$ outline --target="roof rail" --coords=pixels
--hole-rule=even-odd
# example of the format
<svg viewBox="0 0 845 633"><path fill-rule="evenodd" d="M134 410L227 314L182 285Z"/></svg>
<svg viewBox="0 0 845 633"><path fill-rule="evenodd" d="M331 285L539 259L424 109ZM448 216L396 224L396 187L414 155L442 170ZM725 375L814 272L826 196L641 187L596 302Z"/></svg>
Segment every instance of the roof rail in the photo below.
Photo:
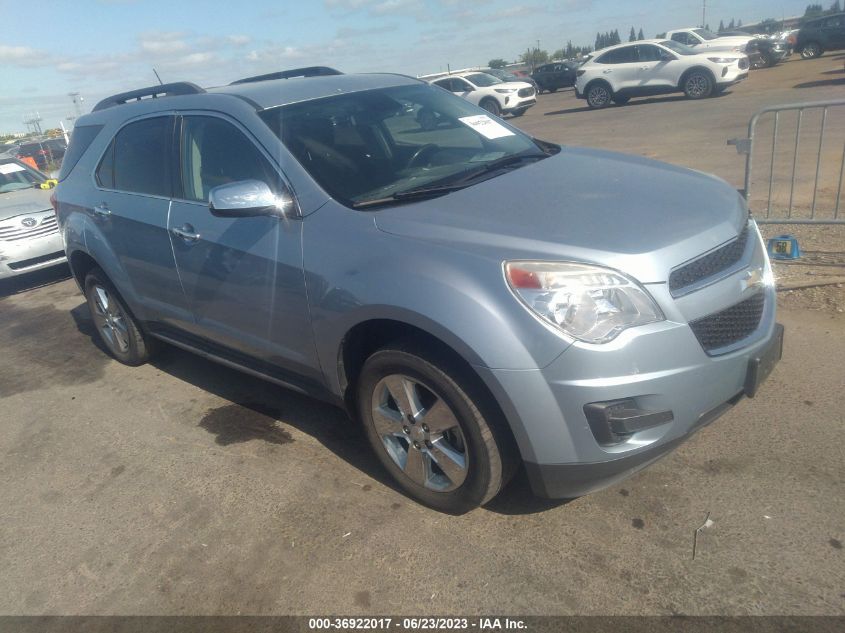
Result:
<svg viewBox="0 0 845 633"><path fill-rule="evenodd" d="M106 109L113 106L122 105L132 100L139 101L145 98L151 98L206 93L204 89L190 82L173 82L175 83L162 84L117 94L106 98L97 103L91 112L94 112Z"/></svg>
<svg viewBox="0 0 845 633"><path fill-rule="evenodd" d="M313 77L318 76L341 75L343 73L335 69L324 66L311 66L272 73L244 78L235 81L228 85L233 85L279 79L285 79L299 77Z"/></svg>

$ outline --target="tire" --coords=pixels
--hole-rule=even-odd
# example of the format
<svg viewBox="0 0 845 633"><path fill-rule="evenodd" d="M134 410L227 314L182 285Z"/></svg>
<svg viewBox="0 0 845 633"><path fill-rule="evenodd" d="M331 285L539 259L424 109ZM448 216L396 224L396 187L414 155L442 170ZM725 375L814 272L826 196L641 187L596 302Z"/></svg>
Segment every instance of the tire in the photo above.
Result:
<svg viewBox="0 0 845 633"><path fill-rule="evenodd" d="M142 365L148 361L154 350L154 342L146 337L117 291L100 268L93 268L84 279L84 293L100 340L114 358L125 365L134 366Z"/></svg>
<svg viewBox="0 0 845 633"><path fill-rule="evenodd" d="M555 93L558 89L557 87L553 87L548 89L548 92L553 93Z"/></svg>
<svg viewBox="0 0 845 633"><path fill-rule="evenodd" d="M614 95L613 98L613 102L617 104L618 105L625 105L630 101L630 97L629 96L621 95Z"/></svg>
<svg viewBox="0 0 845 633"><path fill-rule="evenodd" d="M496 116L500 116L501 112L501 108L496 100L491 98L488 98L481 101L480 106L487 111L492 114Z"/></svg>
<svg viewBox="0 0 845 633"><path fill-rule="evenodd" d="M819 57L824 53L820 45L816 42L808 42L802 46L800 53L803 59L813 59Z"/></svg>
<svg viewBox="0 0 845 633"><path fill-rule="evenodd" d="M524 115L526 111L525 109L520 109L522 110L516 110L511 112L512 117L520 117Z"/></svg>
<svg viewBox="0 0 845 633"><path fill-rule="evenodd" d="M460 368L446 355L434 354L409 341L386 347L376 352L364 363L357 387L357 406L368 440L385 468L404 491L418 501L434 509L452 514L462 514L488 502L504 487L515 469L515 446L500 430L501 426L496 407L490 406L489 397L463 376ZM416 418L408 414L416 409Z"/></svg>
<svg viewBox="0 0 845 633"><path fill-rule="evenodd" d="M708 72L701 70L692 70L683 80L682 85L685 95L690 99L700 99L708 97L713 93L714 85L714 81Z"/></svg>
<svg viewBox="0 0 845 633"><path fill-rule="evenodd" d="M585 95L589 107L595 109L599 109L607 107L610 103L612 99L612 93L608 85L600 82L591 85L587 87Z"/></svg>

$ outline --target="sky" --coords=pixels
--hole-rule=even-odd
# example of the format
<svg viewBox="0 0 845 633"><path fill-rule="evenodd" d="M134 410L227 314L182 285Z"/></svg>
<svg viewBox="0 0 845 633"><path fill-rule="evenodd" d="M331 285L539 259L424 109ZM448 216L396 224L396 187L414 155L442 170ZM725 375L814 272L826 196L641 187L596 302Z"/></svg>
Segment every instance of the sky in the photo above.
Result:
<svg viewBox="0 0 845 633"><path fill-rule="evenodd" d="M49 0L27 3L17 0L0 0L3 29L0 35L0 134L26 131L23 119L39 114L43 129L55 127L76 114L69 92L81 93L81 112L86 113L104 96L157 83L153 67L165 82L188 80L206 87L225 84L246 76L311 65L328 65L345 72L396 72L413 75L483 65L495 57L514 62L522 51L537 45L551 53L567 44L593 44L596 32L617 29L624 40L632 26L651 37L665 30L700 24L703 0L240 0ZM802 15L808 0L707 0L707 22L715 29L721 19L754 22L770 17Z"/></svg>

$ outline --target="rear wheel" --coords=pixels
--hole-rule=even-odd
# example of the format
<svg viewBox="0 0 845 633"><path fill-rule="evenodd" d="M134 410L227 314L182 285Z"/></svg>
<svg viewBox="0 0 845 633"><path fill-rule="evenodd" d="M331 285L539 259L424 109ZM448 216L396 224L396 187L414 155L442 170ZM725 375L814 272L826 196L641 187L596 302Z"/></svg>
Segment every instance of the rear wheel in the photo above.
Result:
<svg viewBox="0 0 845 633"><path fill-rule="evenodd" d="M586 99L589 107L596 109L607 107L610 103L613 96L609 87L603 83L599 83L588 86L586 93Z"/></svg>
<svg viewBox="0 0 845 633"><path fill-rule="evenodd" d="M357 388L358 410L369 441L383 465L404 491L422 503L441 511L457 514L466 512L492 499L506 483L512 470L511 450L493 429L492 409L473 384L465 379L455 365L408 343L387 347L373 354L364 364Z"/></svg>
<svg viewBox="0 0 845 633"><path fill-rule="evenodd" d="M122 363L132 366L144 364L149 358L153 349L153 341L148 340L112 284L100 268L94 268L86 275L84 286L85 295L99 338L113 356Z"/></svg>
<svg viewBox="0 0 845 633"><path fill-rule="evenodd" d="M801 50L801 54L802 58L807 59L811 59L816 58L821 56L823 52L820 45L816 42L808 42L802 46Z"/></svg>
<svg viewBox="0 0 845 633"><path fill-rule="evenodd" d="M501 108L496 100L491 98L483 100L480 104L481 107L486 110L490 113L494 115L499 116L501 112Z"/></svg>
<svg viewBox="0 0 845 633"><path fill-rule="evenodd" d="M687 97L691 99L700 99L708 97L712 94L714 86L713 82L709 74L704 71L693 71L684 79L683 86L684 92Z"/></svg>

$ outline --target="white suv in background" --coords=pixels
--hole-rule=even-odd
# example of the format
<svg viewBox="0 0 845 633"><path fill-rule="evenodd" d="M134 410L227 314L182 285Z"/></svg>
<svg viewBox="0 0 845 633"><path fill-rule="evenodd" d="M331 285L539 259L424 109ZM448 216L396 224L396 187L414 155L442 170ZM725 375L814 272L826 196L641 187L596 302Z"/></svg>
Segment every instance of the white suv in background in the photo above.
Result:
<svg viewBox="0 0 845 633"><path fill-rule="evenodd" d="M529 108L536 104L536 92L534 87L526 82L505 82L493 76L483 72L463 72L428 80L431 84L441 87L483 108L492 114L499 115L510 114L514 116L521 116Z"/></svg>
<svg viewBox="0 0 845 633"><path fill-rule="evenodd" d="M591 109L609 106L611 101L621 105L627 103L631 97L680 92L684 92L688 98L697 99L708 97L747 77L749 62L747 55L736 53L702 53L671 40L645 40L606 48L597 52L576 71L576 97L586 99Z"/></svg>

